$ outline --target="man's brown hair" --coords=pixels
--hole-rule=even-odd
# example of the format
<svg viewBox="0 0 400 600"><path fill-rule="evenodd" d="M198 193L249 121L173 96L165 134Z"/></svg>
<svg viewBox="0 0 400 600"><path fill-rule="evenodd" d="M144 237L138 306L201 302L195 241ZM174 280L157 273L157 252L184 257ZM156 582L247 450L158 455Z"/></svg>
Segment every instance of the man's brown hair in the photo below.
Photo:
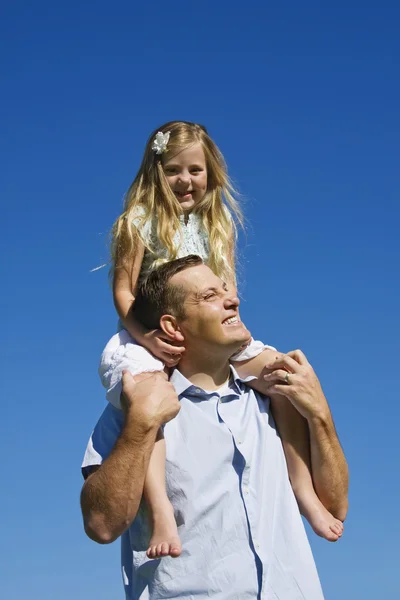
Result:
<svg viewBox="0 0 400 600"><path fill-rule="evenodd" d="M145 280L140 285L138 289L133 308L133 313L136 319L141 322L144 326L151 330L159 328L161 315L170 314L178 318L184 318L184 311L183 306L186 294L186 291L180 286L174 286L169 283L171 278L176 274L188 268L199 265L203 263L202 259L198 256L194 255L190 255L163 264L159 267L151 272Z"/></svg>

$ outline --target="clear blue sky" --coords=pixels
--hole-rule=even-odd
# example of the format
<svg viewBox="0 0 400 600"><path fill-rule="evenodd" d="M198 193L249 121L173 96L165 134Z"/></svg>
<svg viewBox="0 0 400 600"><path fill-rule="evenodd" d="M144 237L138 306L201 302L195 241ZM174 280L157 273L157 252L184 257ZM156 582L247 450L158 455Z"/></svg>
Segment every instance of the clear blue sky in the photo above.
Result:
<svg viewBox="0 0 400 600"><path fill-rule="evenodd" d="M96 373L100 350L117 325L105 269L90 274L90 269L107 261L107 232L121 209L123 194L134 176L149 132L169 119L203 122L226 156L231 175L241 191L249 227L240 241L243 318L255 336L284 350L302 347L321 376L351 468L350 511L343 540L334 546L309 534L327 600L368 600L400 598L398 559L399 519L398 436L400 413L398 402L399 278L399 139L400 135L399 30L400 9L397 2L230 2L197 3L191 2L60 2L19 0L3 3L0 24L2 71L1 199L2 203L1 298L3 431L1 437L1 596L9 600L76 600L122 598L118 544L100 548L83 535L78 501L81 482L80 463L88 436L106 401Z"/></svg>

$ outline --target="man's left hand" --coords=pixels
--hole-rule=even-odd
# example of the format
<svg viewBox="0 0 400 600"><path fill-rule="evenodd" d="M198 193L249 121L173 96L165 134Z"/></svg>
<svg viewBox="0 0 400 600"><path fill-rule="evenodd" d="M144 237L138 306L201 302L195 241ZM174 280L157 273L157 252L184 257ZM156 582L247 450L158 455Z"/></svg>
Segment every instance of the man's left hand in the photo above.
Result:
<svg viewBox="0 0 400 600"><path fill-rule="evenodd" d="M267 374L263 377L265 381L268 393L281 395L285 396L305 419L310 420L316 418L324 418L329 412L329 408L318 378L303 352L300 350L295 350L276 358L273 362L266 365Z"/></svg>

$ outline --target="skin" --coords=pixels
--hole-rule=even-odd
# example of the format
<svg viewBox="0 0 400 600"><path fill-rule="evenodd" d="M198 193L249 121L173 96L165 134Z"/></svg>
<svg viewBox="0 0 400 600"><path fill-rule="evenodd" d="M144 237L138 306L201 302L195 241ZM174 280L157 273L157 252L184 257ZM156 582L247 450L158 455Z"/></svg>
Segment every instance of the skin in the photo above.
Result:
<svg viewBox="0 0 400 600"><path fill-rule="evenodd" d="M135 384L131 376L125 373L123 383L125 424L118 440L108 459L87 479L82 491L82 510L86 531L91 538L101 543L112 542L129 527L136 515L143 490L146 471L160 425L174 417L180 408L175 392L162 374L148 376L140 383ZM239 319L239 301L229 288L203 264L177 274L171 280L171 284L183 286L187 291L184 307L185 317L180 320L170 315L163 315L160 325L167 338L173 342L177 336L185 336L186 350L180 364L180 372L194 384L208 390L221 386L229 377L229 358L248 338L249 333ZM313 477L322 498L333 498L343 511L342 519L347 509L347 466L333 424L328 405L316 377L304 355L298 351L279 358L270 365L270 377L266 381L273 391L288 398L310 426ZM291 372L289 385L284 382L287 372ZM230 325L228 319L235 319Z"/></svg>
<svg viewBox="0 0 400 600"><path fill-rule="evenodd" d="M167 152L163 161L163 167L166 178L182 209L186 212L190 212L195 206L204 196L207 190L208 179L207 172L206 161L203 149L199 142L171 157Z"/></svg>

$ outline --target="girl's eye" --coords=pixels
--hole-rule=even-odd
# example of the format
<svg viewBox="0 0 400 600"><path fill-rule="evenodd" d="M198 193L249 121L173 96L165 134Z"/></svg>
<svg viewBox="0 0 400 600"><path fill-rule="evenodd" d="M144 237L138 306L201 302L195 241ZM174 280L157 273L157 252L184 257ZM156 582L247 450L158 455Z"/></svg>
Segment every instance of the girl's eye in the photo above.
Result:
<svg viewBox="0 0 400 600"><path fill-rule="evenodd" d="M163 170L165 171L163 172L167 175L172 175L176 173L176 170L171 168Z"/></svg>

